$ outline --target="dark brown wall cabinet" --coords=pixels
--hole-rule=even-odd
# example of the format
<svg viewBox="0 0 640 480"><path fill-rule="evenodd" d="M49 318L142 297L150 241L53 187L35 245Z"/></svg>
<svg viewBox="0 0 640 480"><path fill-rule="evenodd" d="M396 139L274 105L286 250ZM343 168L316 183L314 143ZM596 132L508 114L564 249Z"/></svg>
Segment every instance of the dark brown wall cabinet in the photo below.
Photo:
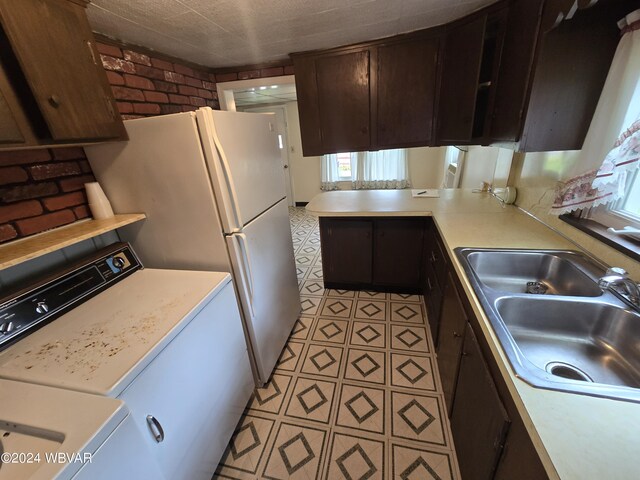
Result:
<svg viewBox="0 0 640 480"><path fill-rule="evenodd" d="M432 143L439 40L437 31L415 35L408 35L382 41L326 51L292 55L296 73L296 84L304 156L346 151L361 151L408 146L428 145Z"/></svg>
<svg viewBox="0 0 640 480"><path fill-rule="evenodd" d="M334 218L321 217L320 222L324 283L326 288L363 289L378 291L392 291L404 293L420 293L422 280L421 265L425 219L421 218Z"/></svg>
<svg viewBox="0 0 640 480"><path fill-rule="evenodd" d="M0 0L0 97L0 124L7 127L0 136L1 147L50 145L126 138L124 127L108 84L85 12L86 3L79 0L23 0L19 2Z"/></svg>
<svg viewBox="0 0 640 480"><path fill-rule="evenodd" d="M413 146L466 144L479 145L500 144L526 151L543 151L581 149L619 39L617 20L637 7L637 0L593 0L584 2L565 0L502 0L450 24L402 36L324 51L293 54L304 155Z"/></svg>

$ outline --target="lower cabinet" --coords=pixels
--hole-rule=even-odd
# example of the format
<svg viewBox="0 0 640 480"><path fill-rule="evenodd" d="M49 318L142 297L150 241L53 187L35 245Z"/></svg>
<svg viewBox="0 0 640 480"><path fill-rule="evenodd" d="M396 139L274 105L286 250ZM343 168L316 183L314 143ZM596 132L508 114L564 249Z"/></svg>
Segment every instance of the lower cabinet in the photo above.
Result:
<svg viewBox="0 0 640 480"><path fill-rule="evenodd" d="M131 383L119 397L129 408L137 427L143 434L147 446L167 479L206 480L211 478L250 396L253 388L253 380L241 321L232 284L228 283Z"/></svg>
<svg viewBox="0 0 640 480"><path fill-rule="evenodd" d="M467 318L451 273L448 273L445 287L439 326L438 344L437 355L439 368L447 410L450 414L453 406L454 395L463 345L463 335L467 322Z"/></svg>
<svg viewBox="0 0 640 480"><path fill-rule="evenodd" d="M405 217L351 217L347 218L321 217L320 222L320 230L324 283L326 288L359 289L378 291L394 291L404 293L421 293L423 242L425 219Z"/></svg>
<svg viewBox="0 0 640 480"><path fill-rule="evenodd" d="M498 394L493 380L484 360L471 326L467 323L464 336L464 340L450 421L462 478L466 480L491 480L502 451L510 423L509 417Z"/></svg>

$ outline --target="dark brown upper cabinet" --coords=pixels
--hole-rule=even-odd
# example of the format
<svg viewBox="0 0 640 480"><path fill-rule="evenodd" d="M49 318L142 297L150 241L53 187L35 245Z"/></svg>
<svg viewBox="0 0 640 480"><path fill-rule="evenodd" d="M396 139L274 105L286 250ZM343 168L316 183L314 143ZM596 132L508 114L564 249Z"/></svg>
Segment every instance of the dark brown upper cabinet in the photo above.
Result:
<svg viewBox="0 0 640 480"><path fill-rule="evenodd" d="M361 151L400 147L428 145L432 143L435 97L439 51L439 30L401 36L360 45L318 52L292 54L296 75L296 84L303 150L305 156L348 151Z"/></svg>
<svg viewBox="0 0 640 480"><path fill-rule="evenodd" d="M490 130L485 143L516 142L515 147L521 151L580 150L584 141L619 40L618 20L637 7L637 0L510 0L507 27L498 78Z"/></svg>
<svg viewBox="0 0 640 480"><path fill-rule="evenodd" d="M1 123L14 123L13 138L0 138L3 147L50 145L72 143L85 143L104 140L126 138L123 124L115 104L85 12L86 2L79 0L0 0L0 93L5 101L0 103Z"/></svg>

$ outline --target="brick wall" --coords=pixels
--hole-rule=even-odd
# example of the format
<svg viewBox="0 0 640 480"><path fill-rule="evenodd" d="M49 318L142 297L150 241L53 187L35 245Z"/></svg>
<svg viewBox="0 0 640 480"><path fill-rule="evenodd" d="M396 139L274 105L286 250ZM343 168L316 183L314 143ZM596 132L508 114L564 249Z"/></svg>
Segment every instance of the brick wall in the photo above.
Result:
<svg viewBox="0 0 640 480"><path fill-rule="evenodd" d="M80 220L90 216L83 187L86 182L95 181L82 147L72 148L26 150L11 152L0 152L0 243L31 235ZM219 109L215 80L222 82L293 74L293 66L260 68L240 67L236 70L224 69L218 73L214 73L131 49L97 42L98 49L121 114L124 119L144 117L195 110L203 105Z"/></svg>

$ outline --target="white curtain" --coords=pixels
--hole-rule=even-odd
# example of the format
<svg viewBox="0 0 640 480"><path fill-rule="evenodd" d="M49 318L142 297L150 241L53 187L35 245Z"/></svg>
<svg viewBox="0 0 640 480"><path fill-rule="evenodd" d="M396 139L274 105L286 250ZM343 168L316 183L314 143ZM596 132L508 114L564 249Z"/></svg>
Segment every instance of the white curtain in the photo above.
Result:
<svg viewBox="0 0 640 480"><path fill-rule="evenodd" d="M550 213L559 215L578 209L591 207L612 202L623 196L628 172L637 168L640 162L640 10L636 10L618 22L623 34L617 49L598 104L578 160L568 178L559 187Z"/></svg>
<svg viewBox="0 0 640 480"><path fill-rule="evenodd" d="M375 152L359 152L356 156L352 155L352 187L355 189L402 189L410 187L409 172L407 154L405 149L396 149L394 150L383 150Z"/></svg>
<svg viewBox="0 0 640 480"><path fill-rule="evenodd" d="M323 156L321 163L321 190L326 191L337 190L338 188L337 182L339 181L339 168L338 159L336 154L328 154Z"/></svg>

